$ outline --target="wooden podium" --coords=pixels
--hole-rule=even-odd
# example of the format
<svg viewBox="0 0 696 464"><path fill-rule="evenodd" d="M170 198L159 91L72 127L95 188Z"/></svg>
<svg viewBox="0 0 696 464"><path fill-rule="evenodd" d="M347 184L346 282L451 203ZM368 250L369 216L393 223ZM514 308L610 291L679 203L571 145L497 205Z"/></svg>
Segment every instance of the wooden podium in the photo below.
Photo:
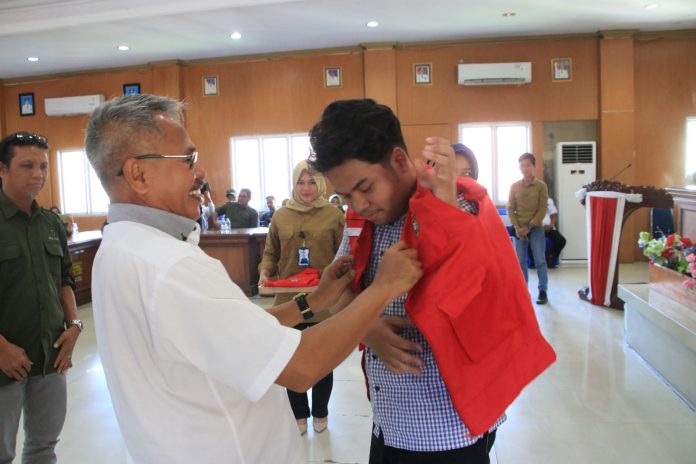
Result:
<svg viewBox="0 0 696 464"><path fill-rule="evenodd" d="M627 219L637 210L644 207L655 208L672 208L674 203L671 195L665 189L641 186L630 186L614 181L599 180L583 186L587 192L616 192L629 195L640 194L643 199L639 202L626 202L623 208L623 213L620 228L622 229ZM591 287L582 287L578 292L580 298L593 304L605 306L617 309L623 309L624 302L618 296L618 285L619 267L618 258L615 261L609 301L598 302L597 297L592 297ZM590 286L597 276L593 273L609 272L605 269L598 269L591 260L588 264L590 268ZM618 239L620 231L612 237L601 237L606 240L612 240L614 246L618 248ZM588 236L588 244L592 248L592 242ZM599 235L603 234L604 230L598 230ZM584 198L581 203L586 206ZM592 255L592 249L589 254Z"/></svg>

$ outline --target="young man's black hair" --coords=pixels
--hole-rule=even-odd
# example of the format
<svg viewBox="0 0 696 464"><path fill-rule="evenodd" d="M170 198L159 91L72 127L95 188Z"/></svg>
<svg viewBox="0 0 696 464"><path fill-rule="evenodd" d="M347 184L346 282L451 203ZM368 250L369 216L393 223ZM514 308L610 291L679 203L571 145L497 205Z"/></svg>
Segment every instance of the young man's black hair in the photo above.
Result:
<svg viewBox="0 0 696 464"><path fill-rule="evenodd" d="M324 111L320 121L309 132L312 151L309 160L312 167L318 171L324 173L350 159L357 159L373 164L387 161L394 147L399 147L407 152L399 121L390 108L371 99L343 100L331 103Z"/></svg>

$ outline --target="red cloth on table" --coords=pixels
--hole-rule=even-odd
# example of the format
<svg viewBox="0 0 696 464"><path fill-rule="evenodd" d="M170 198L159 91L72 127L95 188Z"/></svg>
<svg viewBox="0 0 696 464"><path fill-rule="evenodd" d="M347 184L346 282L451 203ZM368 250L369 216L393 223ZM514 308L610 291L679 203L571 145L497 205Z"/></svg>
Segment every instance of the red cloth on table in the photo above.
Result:
<svg viewBox="0 0 696 464"><path fill-rule="evenodd" d="M286 279L278 280L267 280L263 285L267 287L310 287L317 286L320 281L320 274L318 270L314 268L308 268Z"/></svg>

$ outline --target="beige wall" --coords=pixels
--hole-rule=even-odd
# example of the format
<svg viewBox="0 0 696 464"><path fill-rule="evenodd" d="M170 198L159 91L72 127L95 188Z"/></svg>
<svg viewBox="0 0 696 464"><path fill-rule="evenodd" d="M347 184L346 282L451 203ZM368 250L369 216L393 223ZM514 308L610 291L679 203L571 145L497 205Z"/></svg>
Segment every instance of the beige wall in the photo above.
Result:
<svg viewBox="0 0 696 464"><path fill-rule="evenodd" d="M51 181L38 200L47 205L59 203L55 151L82 146L86 117L48 117L44 115L43 98L103 93L107 98L121 94L123 83L140 82L142 92L153 92L187 100L187 126L206 166L217 201L222 201L222 192L232 184L229 141L231 136L308 131L327 104L336 99L371 97L390 105L399 115L410 151L417 157L427 134L456 139L458 123L484 121L532 121L534 150L541 156L545 144L544 123L570 121L597 126L601 177L613 175L628 161L634 161L634 169L618 179L628 183L664 186L678 185L684 177L684 119L696 113L696 33L679 38L643 41L629 37L526 40L495 43L467 43L404 48L376 47L337 53L223 62L165 63L125 70L103 71L73 76L6 81L0 87L0 131L3 135L20 129L46 134L51 146ZM461 87L455 82L458 62L503 62L532 61L533 83L519 86ZM641 211L627 228L631 235L622 244L622 261L640 257L633 235L647 227L647 213ZM552 82L550 60L554 58L572 58L572 81ZM37 116L19 117L17 105L18 93L35 92ZM414 63L432 63L432 85L416 86L413 81ZM343 85L337 89L323 87L323 67L342 67ZM202 76L218 75L219 96L202 96ZM104 218L78 218L82 230L98 228Z"/></svg>

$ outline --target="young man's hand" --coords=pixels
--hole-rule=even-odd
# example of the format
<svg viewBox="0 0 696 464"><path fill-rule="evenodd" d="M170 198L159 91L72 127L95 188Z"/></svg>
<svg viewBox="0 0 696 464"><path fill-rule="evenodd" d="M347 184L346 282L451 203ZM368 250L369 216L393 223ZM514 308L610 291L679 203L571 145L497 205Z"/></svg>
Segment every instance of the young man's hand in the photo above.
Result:
<svg viewBox="0 0 696 464"><path fill-rule="evenodd" d="M422 345L408 340L400 336L401 331L413 325L406 317L387 316L374 321L363 342L369 346L373 353L381 359L392 373L403 373L422 374L423 361L413 353L422 353Z"/></svg>
<svg viewBox="0 0 696 464"><path fill-rule="evenodd" d="M420 160L416 160L415 164L417 171L420 184L432 191L434 195L443 201L454 206L458 207L456 186L455 161L455 154L448 141L438 137L428 137L422 152L422 156L426 160L427 164Z"/></svg>

